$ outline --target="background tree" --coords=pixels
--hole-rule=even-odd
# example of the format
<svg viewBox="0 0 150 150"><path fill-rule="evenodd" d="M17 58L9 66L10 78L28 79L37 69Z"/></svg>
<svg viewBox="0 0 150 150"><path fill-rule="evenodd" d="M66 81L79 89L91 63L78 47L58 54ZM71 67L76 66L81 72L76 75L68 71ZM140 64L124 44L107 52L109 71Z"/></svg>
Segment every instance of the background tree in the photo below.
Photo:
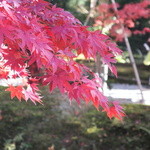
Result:
<svg viewBox="0 0 150 150"><path fill-rule="evenodd" d="M148 39L150 30L149 27L149 22L150 12L149 8L150 2L146 0L142 1L137 1L137 0L130 2L132 1L128 1L128 2L116 0L118 9L118 14L117 14L119 18L117 19L115 18L116 14L113 9L113 5L111 4L101 3L98 8L97 10L98 14L97 13L98 17L96 19L96 24L102 26L110 26L109 35L110 35L116 39L114 40L119 41L119 45L123 45L123 35L121 27L121 24L123 24L125 28L125 31L131 42L131 46L134 52L139 52L136 50L140 49L144 49L143 45ZM142 51L140 52L144 53L147 51ZM132 9L134 6L134 10Z"/></svg>

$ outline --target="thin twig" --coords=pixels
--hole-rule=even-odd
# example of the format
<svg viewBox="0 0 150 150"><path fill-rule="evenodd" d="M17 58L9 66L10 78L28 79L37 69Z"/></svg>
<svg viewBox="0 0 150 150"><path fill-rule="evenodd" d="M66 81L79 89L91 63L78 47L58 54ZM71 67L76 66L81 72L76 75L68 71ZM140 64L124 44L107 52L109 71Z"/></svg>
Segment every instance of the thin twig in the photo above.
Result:
<svg viewBox="0 0 150 150"><path fill-rule="evenodd" d="M88 14L84 23L84 25L87 25L88 24L90 19L93 14L97 1L98 0L90 0L90 7L89 14Z"/></svg>
<svg viewBox="0 0 150 150"><path fill-rule="evenodd" d="M139 87L141 95L142 101L141 100L142 104L144 102L143 89L140 78L138 70L134 59L130 43L129 44L129 40L125 32L124 25L120 22L122 30L123 30L125 45L126 43L127 50L128 50L131 62L134 72L138 87ZM118 14L118 10L115 4L116 3L115 0L111 0L112 4L113 4L114 10L116 13L116 17L119 19L120 18Z"/></svg>

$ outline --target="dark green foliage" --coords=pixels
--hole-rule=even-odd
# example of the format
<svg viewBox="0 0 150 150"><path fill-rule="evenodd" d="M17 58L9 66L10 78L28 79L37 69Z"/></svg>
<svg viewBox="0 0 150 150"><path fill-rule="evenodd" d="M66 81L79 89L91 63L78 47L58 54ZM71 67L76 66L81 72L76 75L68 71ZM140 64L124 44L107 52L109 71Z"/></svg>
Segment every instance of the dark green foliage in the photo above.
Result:
<svg viewBox="0 0 150 150"><path fill-rule="evenodd" d="M126 5L124 4L133 3L137 3L142 1L140 0L134 0L130 1L124 0L115 0L116 2L117 3L118 3L122 6Z"/></svg>
<svg viewBox="0 0 150 150"><path fill-rule="evenodd" d="M127 116L122 123L115 119L110 120L106 117L105 113L99 112L92 107L84 107L79 111L78 107L74 110L79 112L74 114L73 111L69 111L69 109L74 106L69 106L68 110L64 110L60 111L60 102L65 99L59 96L58 90L53 95L48 95L47 89L42 89L45 94L44 105L39 104L36 106L30 102L19 102L16 99L10 100L8 93L9 92L0 92L0 109L1 113L0 128L0 150L3 150L9 147L9 150L46 150L53 145L55 148L55 150L60 150L64 147L64 150L134 150L149 150L150 148L149 139L150 141L150 128L149 124L150 120L149 115L150 107L141 105L126 105L124 106ZM66 111L69 115L64 116L62 111ZM1 86L1 91L4 89Z"/></svg>
<svg viewBox="0 0 150 150"><path fill-rule="evenodd" d="M137 84L135 78L134 72L132 67L131 64L126 64L128 63L124 64L118 63L116 65L118 72L118 78L115 77L110 74L109 75L108 83L122 83L133 84ZM136 58L137 64L138 69L139 68L138 72L139 70L139 76L140 74L141 81L143 85L147 85L148 87L149 83L149 76L150 78L149 66L146 66L142 64L138 64L140 61L144 61L140 59L142 58ZM134 57L136 57L135 55Z"/></svg>

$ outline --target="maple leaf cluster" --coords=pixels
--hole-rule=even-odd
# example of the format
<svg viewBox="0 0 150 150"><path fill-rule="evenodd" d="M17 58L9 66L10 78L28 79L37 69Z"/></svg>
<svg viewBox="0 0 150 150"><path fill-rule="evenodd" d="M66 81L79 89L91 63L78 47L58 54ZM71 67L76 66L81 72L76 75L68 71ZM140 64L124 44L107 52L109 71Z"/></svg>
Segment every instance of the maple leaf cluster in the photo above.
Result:
<svg viewBox="0 0 150 150"><path fill-rule="evenodd" d="M141 18L143 18L148 19L150 16L150 11L149 7L150 5L150 1L148 0L143 0L143 1L136 3L130 3L123 6L125 7L121 8L120 7L118 3L114 4L109 4L103 3L100 5L99 5L97 9L98 15L95 20L95 26L100 26L105 27L109 25L111 25L111 27L109 31L110 35L115 38L116 41L122 41L124 37L124 33L125 34L129 37L132 33L135 34L143 34L150 33L150 28L147 27L142 29L143 30L133 30L133 29L135 26L135 21ZM116 5L115 7L118 8L117 12L114 10L114 5ZM122 29L122 24L125 27L123 28Z"/></svg>
<svg viewBox="0 0 150 150"><path fill-rule="evenodd" d="M80 54L84 55L86 59L94 58L96 61L96 55L101 55L103 63L107 64L113 73L116 74L116 69L112 63L116 62L114 58L116 54L120 54L121 50L117 48L116 44L111 42L108 36L101 34L100 31L89 31L87 26L82 26L81 22L68 12L51 4L42 0L0 0L0 67L1 68L0 75L0 79L6 79L19 78L22 80L22 84L17 86L10 85L6 90L11 92L11 98L17 97L19 100L23 99L27 101L30 99L33 103L37 102L42 103L41 97L38 86L40 84L49 86L50 92L51 92L56 88L58 88L62 94L67 94L70 100L70 101L75 100L80 104L81 100L83 100L87 103L91 101L98 110L101 105L102 110L106 111L109 117L116 117L121 119L124 114L121 106L115 104L110 104L106 98L98 88L101 88L100 79L85 66L76 62L74 59ZM93 79L88 79L87 72L93 76Z"/></svg>

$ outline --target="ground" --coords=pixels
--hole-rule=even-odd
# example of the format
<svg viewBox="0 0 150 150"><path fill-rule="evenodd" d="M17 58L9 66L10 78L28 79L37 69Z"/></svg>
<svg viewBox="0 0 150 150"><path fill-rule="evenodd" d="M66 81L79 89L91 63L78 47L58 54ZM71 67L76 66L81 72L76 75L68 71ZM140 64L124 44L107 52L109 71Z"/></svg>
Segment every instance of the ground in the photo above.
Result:
<svg viewBox="0 0 150 150"><path fill-rule="evenodd" d="M0 95L1 102L0 109L1 114L0 117L0 149L3 150L9 149L10 150L49 150L70 150L128 150L150 150L149 138L150 139L149 115L150 107L142 105L132 105L134 104L127 105L123 105L127 116L124 118L123 122L119 122L119 121L115 119L109 120L104 112L98 112L95 108L90 105L86 105L84 104L80 107L75 103L70 104L66 96L61 96L57 89L53 94L49 94L47 88L43 88L42 91L45 97L44 100L44 105L39 104L35 105L30 102L20 102L16 99L11 100L8 92L1 92ZM4 87L1 87L1 91L3 91Z"/></svg>

